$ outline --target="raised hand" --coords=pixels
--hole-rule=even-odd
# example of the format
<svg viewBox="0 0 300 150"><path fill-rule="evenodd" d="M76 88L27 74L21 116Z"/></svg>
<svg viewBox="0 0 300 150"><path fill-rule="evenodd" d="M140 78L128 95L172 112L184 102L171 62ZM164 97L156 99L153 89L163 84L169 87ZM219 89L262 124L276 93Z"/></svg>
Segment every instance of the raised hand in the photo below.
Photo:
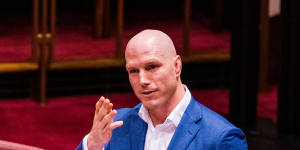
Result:
<svg viewBox="0 0 300 150"><path fill-rule="evenodd" d="M96 108L92 128L89 134L87 142L89 150L99 149L103 149L104 145L109 142L110 139L112 134L112 130L123 125L123 121L118 121L114 122L113 120L117 112L116 110L112 110L113 104L107 99L102 96L98 101L95 106Z"/></svg>

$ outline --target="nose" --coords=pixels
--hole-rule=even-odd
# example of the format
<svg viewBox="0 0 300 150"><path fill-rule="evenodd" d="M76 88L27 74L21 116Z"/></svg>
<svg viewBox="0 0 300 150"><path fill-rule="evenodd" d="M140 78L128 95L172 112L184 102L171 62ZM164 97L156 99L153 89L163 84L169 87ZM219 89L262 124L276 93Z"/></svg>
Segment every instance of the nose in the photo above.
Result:
<svg viewBox="0 0 300 150"><path fill-rule="evenodd" d="M148 74L144 72L146 71L140 71L139 76L140 85L144 86L142 87L149 85L150 83L150 81L147 75Z"/></svg>

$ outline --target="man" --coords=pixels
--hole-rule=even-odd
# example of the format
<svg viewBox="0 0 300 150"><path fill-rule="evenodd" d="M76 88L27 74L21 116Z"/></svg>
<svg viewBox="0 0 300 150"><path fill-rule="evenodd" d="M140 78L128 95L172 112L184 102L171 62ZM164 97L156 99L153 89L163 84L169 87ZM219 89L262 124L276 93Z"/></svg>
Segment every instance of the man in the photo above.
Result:
<svg viewBox="0 0 300 150"><path fill-rule="evenodd" d="M196 149L203 150L247 150L247 145L245 137L242 131L234 126L221 116L199 103L192 97L190 92L186 86L181 82L180 76L182 68L182 62L180 56L176 55L176 51L172 40L163 32L156 30L144 30L136 35L128 42L125 53L126 67L129 76L129 80L135 94L142 103L133 108L126 108L117 110L112 110L113 105L108 99L101 97L97 104L92 128L89 134L83 140L76 149L87 149L92 150L96 149L121 150L139 150L143 149L148 150L179 150L188 149L192 150Z"/></svg>

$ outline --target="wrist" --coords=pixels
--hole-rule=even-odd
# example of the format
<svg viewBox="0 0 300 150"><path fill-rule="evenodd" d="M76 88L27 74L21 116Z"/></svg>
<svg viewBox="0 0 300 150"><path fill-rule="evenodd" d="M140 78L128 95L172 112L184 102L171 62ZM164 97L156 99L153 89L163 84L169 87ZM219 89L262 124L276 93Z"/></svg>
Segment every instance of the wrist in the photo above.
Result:
<svg viewBox="0 0 300 150"><path fill-rule="evenodd" d="M94 140L93 136L89 135L87 141L87 145L89 150L103 150L105 143L102 143L96 140Z"/></svg>

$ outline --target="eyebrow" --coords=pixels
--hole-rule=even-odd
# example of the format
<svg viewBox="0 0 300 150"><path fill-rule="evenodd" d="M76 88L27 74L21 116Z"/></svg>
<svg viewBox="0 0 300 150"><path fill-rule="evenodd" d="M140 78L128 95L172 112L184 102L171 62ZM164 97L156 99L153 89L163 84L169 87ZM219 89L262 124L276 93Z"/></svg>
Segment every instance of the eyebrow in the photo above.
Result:
<svg viewBox="0 0 300 150"><path fill-rule="evenodd" d="M125 68L129 70L130 69L132 69L137 68L135 67L131 64L127 64L126 63Z"/></svg>
<svg viewBox="0 0 300 150"><path fill-rule="evenodd" d="M128 70L134 69L134 67L128 66L126 65L125 69Z"/></svg>
<svg viewBox="0 0 300 150"><path fill-rule="evenodd" d="M143 63L146 65L153 64L161 63L162 62L158 60L160 59L151 58L151 59L144 61L147 63ZM126 64L125 67L128 68L135 68L131 66L131 64Z"/></svg>
<svg viewBox="0 0 300 150"><path fill-rule="evenodd" d="M161 62L157 62L156 60L156 62L152 61L150 62L145 63L145 66L155 64L161 64Z"/></svg>

